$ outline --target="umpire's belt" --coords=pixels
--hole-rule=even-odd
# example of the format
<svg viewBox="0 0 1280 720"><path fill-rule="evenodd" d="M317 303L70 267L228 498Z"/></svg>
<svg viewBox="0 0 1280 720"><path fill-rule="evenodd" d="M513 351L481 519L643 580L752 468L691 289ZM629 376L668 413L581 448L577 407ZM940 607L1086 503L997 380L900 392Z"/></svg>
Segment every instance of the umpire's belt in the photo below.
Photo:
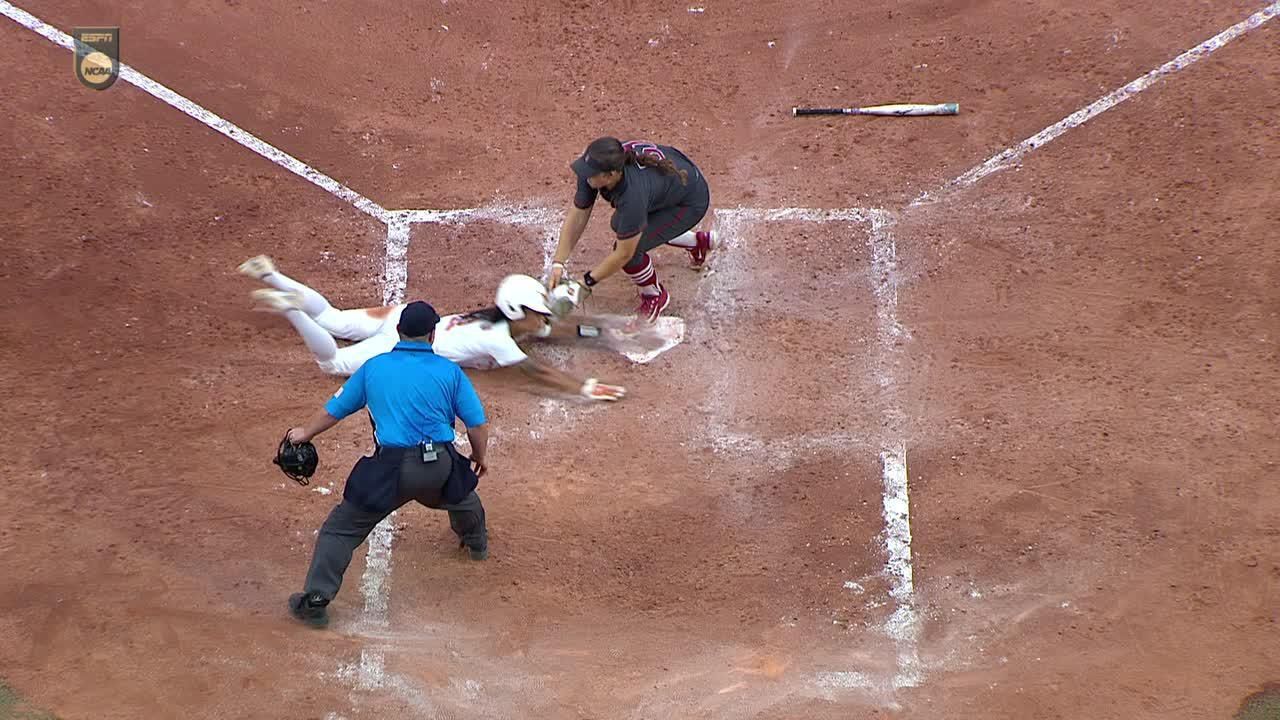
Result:
<svg viewBox="0 0 1280 720"><path fill-rule="evenodd" d="M445 454L451 443L437 442L424 442L411 447L392 447L379 445L375 447L374 456L380 460L390 461L403 458L406 454L425 453L432 450L439 455Z"/></svg>

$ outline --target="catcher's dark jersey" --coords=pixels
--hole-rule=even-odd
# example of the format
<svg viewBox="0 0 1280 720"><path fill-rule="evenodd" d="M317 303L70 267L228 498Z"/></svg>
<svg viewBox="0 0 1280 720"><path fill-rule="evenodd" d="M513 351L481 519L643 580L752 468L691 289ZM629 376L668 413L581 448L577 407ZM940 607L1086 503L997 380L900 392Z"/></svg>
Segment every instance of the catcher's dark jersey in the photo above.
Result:
<svg viewBox="0 0 1280 720"><path fill-rule="evenodd" d="M623 142L623 148L671 160L676 167L687 172L687 184L682 185L679 175L667 175L655 167L644 168L634 163L624 166L622 180L611 190L597 190L591 187L585 178L579 178L574 203L580 209L586 209L595 203L597 194L602 195L615 209L610 226L619 238L629 238L645 230L649 215L660 210L685 204L686 199L706 197L705 187L706 181L695 164L676 148L642 141Z"/></svg>

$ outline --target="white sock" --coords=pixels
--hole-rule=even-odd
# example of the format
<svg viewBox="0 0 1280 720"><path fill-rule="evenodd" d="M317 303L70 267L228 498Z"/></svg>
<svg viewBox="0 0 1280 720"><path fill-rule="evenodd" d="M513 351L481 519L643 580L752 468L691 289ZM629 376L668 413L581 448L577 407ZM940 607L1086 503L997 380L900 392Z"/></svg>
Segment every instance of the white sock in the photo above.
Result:
<svg viewBox="0 0 1280 720"><path fill-rule="evenodd" d="M697 243L696 236L696 231L690 230L671 240L668 244L679 247L689 249L695 248Z"/></svg>
<svg viewBox="0 0 1280 720"><path fill-rule="evenodd" d="M318 361L326 361L334 358L338 350L336 342L332 336L306 313L292 308L284 313L285 317L289 320L302 337L309 350L313 353Z"/></svg>
<svg viewBox="0 0 1280 720"><path fill-rule="evenodd" d="M311 288L277 271L268 274L262 278L263 282L279 290L290 290L299 292L303 298L303 304L302 311L313 318L331 307L327 299Z"/></svg>

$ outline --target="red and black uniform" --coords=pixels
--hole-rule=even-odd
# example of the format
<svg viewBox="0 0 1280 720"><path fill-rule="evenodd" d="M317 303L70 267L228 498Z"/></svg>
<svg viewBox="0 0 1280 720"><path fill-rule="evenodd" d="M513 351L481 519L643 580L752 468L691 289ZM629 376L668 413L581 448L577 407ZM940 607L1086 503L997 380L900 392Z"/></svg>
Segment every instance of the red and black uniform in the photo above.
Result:
<svg viewBox="0 0 1280 720"><path fill-rule="evenodd" d="M622 179L613 189L597 191L588 184L586 177L579 173L574 205L581 209L592 207L599 193L615 210L610 225L619 239L628 239L640 232L641 238L631 263L637 262L650 250L667 243L700 224L710 205L709 187L699 168L678 149L642 141L623 142L624 149L673 161L675 167L687 173L687 183L678 175L665 173L656 167L644 167L632 162L624 166ZM582 158L578 161L590 168L590 158Z"/></svg>

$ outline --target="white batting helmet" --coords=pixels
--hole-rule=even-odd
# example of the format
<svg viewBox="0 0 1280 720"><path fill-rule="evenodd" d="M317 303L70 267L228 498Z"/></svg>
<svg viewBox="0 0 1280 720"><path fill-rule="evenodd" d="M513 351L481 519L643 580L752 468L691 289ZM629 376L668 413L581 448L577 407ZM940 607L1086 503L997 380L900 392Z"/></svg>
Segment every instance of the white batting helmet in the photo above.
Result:
<svg viewBox="0 0 1280 720"><path fill-rule="evenodd" d="M525 309L547 315L551 314L547 301L546 287L534 277L516 274L505 277L498 286L496 297L496 306L510 320L519 320L525 317Z"/></svg>

